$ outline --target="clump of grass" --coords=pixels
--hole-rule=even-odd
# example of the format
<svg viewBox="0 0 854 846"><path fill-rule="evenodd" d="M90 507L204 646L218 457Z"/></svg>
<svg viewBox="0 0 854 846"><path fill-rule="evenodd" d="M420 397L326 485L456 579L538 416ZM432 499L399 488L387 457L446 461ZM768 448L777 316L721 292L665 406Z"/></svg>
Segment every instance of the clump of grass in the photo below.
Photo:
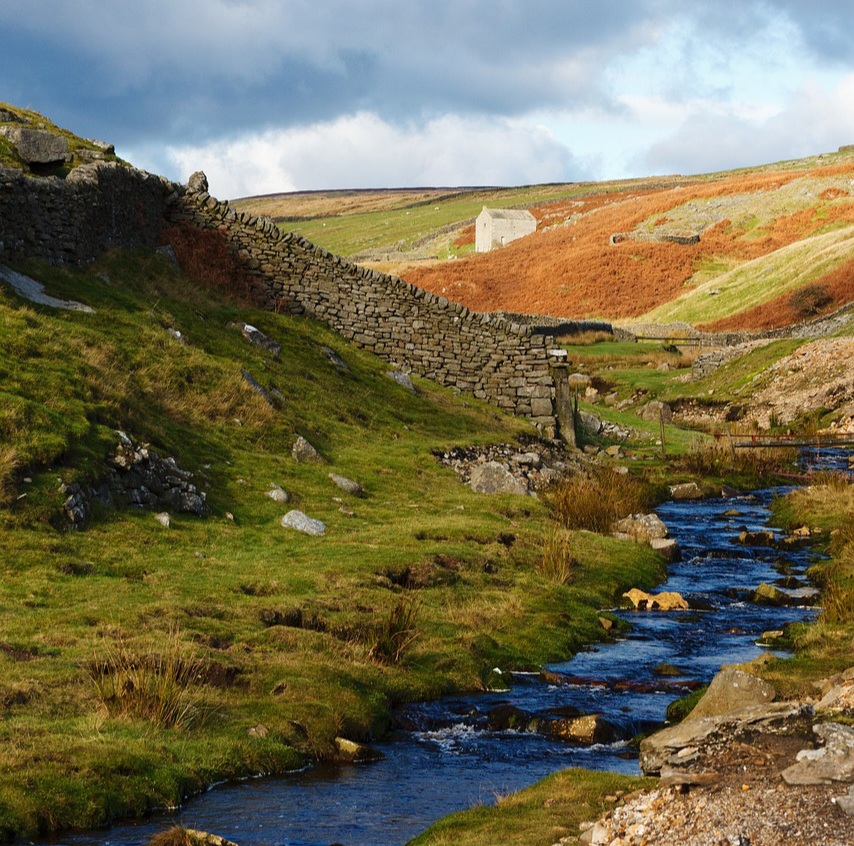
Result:
<svg viewBox="0 0 854 846"><path fill-rule="evenodd" d="M741 476L757 482L793 472L798 452L794 449L782 448L766 448L732 449L726 439L710 444L699 444L678 458L678 467L688 473L706 477L715 477L720 478L733 475Z"/></svg>
<svg viewBox="0 0 854 846"><path fill-rule="evenodd" d="M12 447L5 446L0 448L0 507L7 505L12 501L15 493L15 475L19 466L18 452Z"/></svg>
<svg viewBox="0 0 854 846"><path fill-rule="evenodd" d="M145 720L159 728L187 729L203 717L201 686L205 680L205 667L203 662L185 647L177 630L172 630L161 647L150 647L142 651L134 651L123 639L119 639L100 656L96 656L87 669L101 705L111 717L127 717Z"/></svg>
<svg viewBox="0 0 854 846"><path fill-rule="evenodd" d="M570 579L577 562L572 554L570 535L568 531L558 526L545 534L542 555L536 566L537 572L542 576L555 584L562 585L566 584Z"/></svg>
<svg viewBox="0 0 854 846"><path fill-rule="evenodd" d="M546 500L564 527L568 529L583 529L601 533L608 533L614 521L630 514L646 510L652 505L650 488L639 479L620 474L606 468L593 471L564 480L551 489Z"/></svg>
<svg viewBox="0 0 854 846"><path fill-rule="evenodd" d="M173 826L151 836L146 843L146 846L193 846L195 840L190 836L190 831L182 826Z"/></svg>
<svg viewBox="0 0 854 846"><path fill-rule="evenodd" d="M377 663L393 665L400 663L404 655L419 636L416 626L416 620L421 608L420 600L410 597L402 597L392 608L387 617L376 625L372 633L372 644L368 657Z"/></svg>

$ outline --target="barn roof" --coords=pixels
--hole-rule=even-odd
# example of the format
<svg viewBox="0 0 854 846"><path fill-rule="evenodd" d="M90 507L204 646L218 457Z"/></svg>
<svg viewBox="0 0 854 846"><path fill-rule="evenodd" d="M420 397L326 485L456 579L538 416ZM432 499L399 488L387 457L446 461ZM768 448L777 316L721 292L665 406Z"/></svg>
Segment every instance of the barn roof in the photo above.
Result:
<svg viewBox="0 0 854 846"><path fill-rule="evenodd" d="M492 209L484 207L482 212L494 219L515 220L535 220L534 216L528 210L506 209Z"/></svg>

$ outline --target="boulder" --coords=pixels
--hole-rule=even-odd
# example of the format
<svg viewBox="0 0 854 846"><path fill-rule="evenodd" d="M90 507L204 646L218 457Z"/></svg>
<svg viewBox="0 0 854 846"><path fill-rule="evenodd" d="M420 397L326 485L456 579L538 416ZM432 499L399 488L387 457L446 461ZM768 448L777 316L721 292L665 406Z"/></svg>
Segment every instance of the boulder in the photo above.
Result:
<svg viewBox="0 0 854 846"><path fill-rule="evenodd" d="M346 762L359 763L381 760L385 757L381 752L367 745L353 741L337 736L334 740L337 760Z"/></svg>
<svg viewBox="0 0 854 846"><path fill-rule="evenodd" d="M745 529L739 533L738 541L747 546L768 546L773 545L775 538L773 531L764 530L753 532Z"/></svg>
<svg viewBox="0 0 854 846"><path fill-rule="evenodd" d="M411 393L416 394L415 388L412 382L410 375L401 371L390 371L386 373L391 379Z"/></svg>
<svg viewBox="0 0 854 846"><path fill-rule="evenodd" d="M675 501L686 501L702 499L704 495L702 490L696 482L689 482L670 486L670 492L671 498Z"/></svg>
<svg viewBox="0 0 854 846"><path fill-rule="evenodd" d="M796 763L784 770L782 774L783 779L790 785L812 785L831 784L835 782L854 782L854 728L837 723L820 723L813 726L814 735L825 745L817 749L805 749L798 753Z"/></svg>
<svg viewBox="0 0 854 846"><path fill-rule="evenodd" d="M307 441L304 437L298 436L292 447L291 453L294 460L300 463L326 463L322 457L312 444Z"/></svg>
<svg viewBox="0 0 854 846"><path fill-rule="evenodd" d="M681 610L688 610L689 606L687 601L677 592L662 592L658 594L650 594L636 588L621 595L628 599L636 610L658 610L662 611Z"/></svg>
<svg viewBox="0 0 854 846"><path fill-rule="evenodd" d="M685 765L691 758L679 753L689 748L695 749L723 735L733 736L745 731L782 728L809 712L809 707L801 703L774 703L756 705L723 715L698 718L693 720L687 719L675 725L661 730L641 741L639 762L642 770L648 775L661 773L663 767Z"/></svg>
<svg viewBox="0 0 854 846"><path fill-rule="evenodd" d="M667 538L668 534L667 528L657 515L651 514L635 514L617 521L612 525L612 532L616 534L626 536L637 542L649 542L654 539L660 539Z"/></svg>
<svg viewBox="0 0 854 846"><path fill-rule="evenodd" d="M578 412L578 424L582 432L588 436L597 436L602 430L603 422L595 413L582 410Z"/></svg>
<svg viewBox="0 0 854 846"><path fill-rule="evenodd" d="M309 517L299 510L291 510L280 521L282 527L291 528L309 535L319 537L324 535L327 527L322 521L315 519Z"/></svg>
<svg viewBox="0 0 854 846"><path fill-rule="evenodd" d="M250 324L239 322L241 323L231 323L227 326L238 328L249 343L262 349L270 353L275 358L279 357L282 348L280 344L272 338L259 330Z"/></svg>
<svg viewBox="0 0 854 846"><path fill-rule="evenodd" d="M786 591L766 583L761 583L752 594L752 601L757 604L778 607L813 605L820 599L819 590L813 587L805 587Z"/></svg>
<svg viewBox="0 0 854 846"><path fill-rule="evenodd" d="M601 715L597 714L589 714L583 716L565 719L550 720L545 724L543 733L561 740L588 745L599 743L614 743L622 737L618 729Z"/></svg>
<svg viewBox="0 0 854 846"><path fill-rule="evenodd" d="M848 715L854 715L854 672L850 670L833 678L823 691L823 695L820 701L815 706L816 712L830 712Z"/></svg>
<svg viewBox="0 0 854 846"><path fill-rule="evenodd" d="M586 374L576 372L567 376L567 382L570 388L575 391L584 390L592 384L592 380L590 376Z"/></svg>
<svg viewBox="0 0 854 846"><path fill-rule="evenodd" d="M167 529L171 527L171 518L169 512L160 512L154 515L156 521L162 526Z"/></svg>
<svg viewBox="0 0 854 846"><path fill-rule="evenodd" d="M666 423L672 422L673 415L672 410L668 404L660 401L655 400L648 403L640 410L639 416L646 421L657 421L662 420Z"/></svg>
<svg viewBox="0 0 854 846"><path fill-rule="evenodd" d="M209 191L209 186L207 178L204 172L200 171L196 171L190 177L187 186L190 191L194 193L205 193Z"/></svg>
<svg viewBox="0 0 854 846"><path fill-rule="evenodd" d="M275 502L282 504L289 502L289 495L282 487L272 482L269 490L268 490L266 495Z"/></svg>
<svg viewBox="0 0 854 846"><path fill-rule="evenodd" d="M487 717L487 728L491 731L505 731L510 730L524 732L535 732L539 728L540 718L515 706L508 704L503 704L491 709Z"/></svg>
<svg viewBox="0 0 854 846"><path fill-rule="evenodd" d="M759 678L732 667L728 667L722 670L715 676L704 695L686 718L690 720L727 714L748 707L773 702L776 696L776 691L773 686Z"/></svg>
<svg viewBox="0 0 854 846"><path fill-rule="evenodd" d="M486 494L502 494L529 495L526 485L509 471L508 469L498 462L491 461L475 467L472 471L470 479L470 486L476 492Z"/></svg>
<svg viewBox="0 0 854 846"><path fill-rule="evenodd" d="M28 164L57 164L65 161L68 154L68 142L64 136L45 131L13 126L2 126L0 131L14 146L19 157Z"/></svg>
<svg viewBox="0 0 854 846"><path fill-rule="evenodd" d="M347 493L361 498L364 494L362 486L358 483L346 477L333 473L329 473L328 477L338 488Z"/></svg>

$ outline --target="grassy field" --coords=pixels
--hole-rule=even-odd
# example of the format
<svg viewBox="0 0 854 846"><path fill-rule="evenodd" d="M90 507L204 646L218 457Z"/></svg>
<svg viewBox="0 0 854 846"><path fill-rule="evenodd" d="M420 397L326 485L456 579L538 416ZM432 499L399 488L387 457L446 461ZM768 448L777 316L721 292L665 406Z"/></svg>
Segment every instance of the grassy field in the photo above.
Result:
<svg viewBox="0 0 854 846"><path fill-rule="evenodd" d="M389 365L350 347L316 323L251 310L191 284L159 255L112 253L87 269L59 269L36 264L18 268L45 283L50 293L87 302L96 313L62 312L31 305L0 288L0 489L6 506L0 509L0 699L5 707L0 729L0 833L7 838L91 825L173 804L214 781L256 773L282 772L312 758L334 758L336 736L365 741L382 734L394 703L483 687L488 669L529 667L570 654L603 634L596 612L629 586L649 587L661 578L661 561L645 548L586 532L569 532L563 549L573 567L559 579L543 566L545 539L557 526L546 505L534 498L478 496L435 460L430 450L532 436L528 424L421 381L414 397L385 375ZM195 473L195 483L209 495L210 518L176 514L166 530L145 510L98 510L84 532L63 529L61 484L94 482L101 475L119 429ZM281 528L278 518L293 506L328 524L326 537L314 538ZM248 321L284 345L279 359L249 344L228 322ZM328 464L297 464L289 454L297 433L315 443ZM362 483L363 499L341 493L327 477L332 470ZM243 369L282 398L272 408L241 378ZM290 492L292 502L280 506L265 495L273 482ZM344 358L350 373L338 373L323 353L326 346ZM420 590L398 586L406 567L419 574Z"/></svg>

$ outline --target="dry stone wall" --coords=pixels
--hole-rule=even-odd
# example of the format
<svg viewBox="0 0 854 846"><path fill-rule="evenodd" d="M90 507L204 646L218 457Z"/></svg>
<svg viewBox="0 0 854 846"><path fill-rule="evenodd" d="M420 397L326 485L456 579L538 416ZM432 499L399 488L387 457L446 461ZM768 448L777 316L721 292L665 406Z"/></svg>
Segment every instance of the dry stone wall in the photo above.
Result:
<svg viewBox="0 0 854 846"><path fill-rule="evenodd" d="M169 181L121 164L100 162L80 166L72 170L66 178L29 176L20 171L0 168L0 260L12 261L35 257L54 263L79 264L90 262L110 247L157 246L165 198L180 188Z"/></svg>
<svg viewBox="0 0 854 846"><path fill-rule="evenodd" d="M346 338L404 370L474 395L510 412L530 417L545 433L554 433L554 381L550 366L553 337L536 333L533 327L487 314L480 314L421 289L395 277L359 267L291 233L282 233L270 220L236 212L204 191L189 190L171 198L165 215L170 223L216 230L225 238L237 260L263 283L271 307L287 313L315 317Z"/></svg>

